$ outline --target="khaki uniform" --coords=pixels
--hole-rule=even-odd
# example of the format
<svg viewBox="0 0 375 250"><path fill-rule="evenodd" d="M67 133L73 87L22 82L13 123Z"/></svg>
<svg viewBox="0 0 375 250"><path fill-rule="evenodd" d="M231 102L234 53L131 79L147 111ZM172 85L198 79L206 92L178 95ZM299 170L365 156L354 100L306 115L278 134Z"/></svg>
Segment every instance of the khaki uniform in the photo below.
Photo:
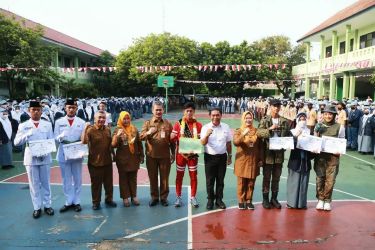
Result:
<svg viewBox="0 0 375 250"><path fill-rule="evenodd" d="M88 158L88 167L91 180L92 201L94 205L99 205L101 200L102 185L104 185L105 193L105 201L109 202L113 201L113 175L112 168L111 145L111 130L107 127L99 128L98 126L94 125L87 128L86 133L84 139L84 143L88 144L89 153Z"/></svg>
<svg viewBox="0 0 375 250"><path fill-rule="evenodd" d="M322 152L316 156L314 163L314 169L316 173L316 196L318 200L322 200L326 202L331 202L333 189L335 183L336 177L339 171L339 158L341 157L328 153ZM325 136L338 137L341 125L338 122L326 128L322 129L319 136Z"/></svg>
<svg viewBox="0 0 375 250"><path fill-rule="evenodd" d="M307 121L306 122L308 128L310 129L312 135L317 119L317 114L315 110L313 109L309 110L308 108L306 112L307 117Z"/></svg>
<svg viewBox="0 0 375 250"><path fill-rule="evenodd" d="M132 198L137 196L137 174L140 164L144 157L143 146L141 141L137 130L135 128L134 134L132 134L132 138L135 138L134 143L134 153L131 153L129 147L128 143L123 141L120 136L117 140L117 144L113 147L117 148L116 153L115 159L118 170L119 175L119 179L120 197L123 199ZM114 135L116 135L118 131L117 127L114 132Z"/></svg>
<svg viewBox="0 0 375 250"><path fill-rule="evenodd" d="M237 195L239 203L243 203L247 201L252 201L253 192L256 178L260 173L259 163L263 158L262 152L263 153L261 141L258 137L254 144L250 144L247 136L242 136L242 132L241 129L238 129L234 132L233 143L237 148L237 151L235 156L234 169L234 173L237 177Z"/></svg>
<svg viewBox="0 0 375 250"><path fill-rule="evenodd" d="M338 110L337 119L337 123L341 124L339 125L344 125L344 126L346 125L347 117L345 110L340 110L339 112Z"/></svg>
<svg viewBox="0 0 375 250"><path fill-rule="evenodd" d="M265 116L260 122L257 133L258 136L263 139L263 149L265 153L265 160L263 168L263 193L268 193L270 189L270 185L271 177L272 175L272 184L271 186L272 192L278 192L279 186L279 182L282 170L282 166L284 159L284 150L269 150L269 140L273 135L273 133L277 133L278 137L284 137L289 136L290 130L289 124L288 120L282 117L279 117L279 124L280 128L274 132L267 130L273 125L271 116Z"/></svg>
<svg viewBox="0 0 375 250"><path fill-rule="evenodd" d="M162 119L159 121L153 118L144 122L140 136L141 140L145 140L146 150L146 164L150 181L151 196L152 200L159 200L159 195L161 200L167 200L169 192L169 176L171 164L171 153L175 155L175 144L170 142L170 135L173 128L170 122L166 119ZM152 127L156 127L156 132L150 135L147 135L147 131ZM160 175L160 193L158 185L159 173Z"/></svg>

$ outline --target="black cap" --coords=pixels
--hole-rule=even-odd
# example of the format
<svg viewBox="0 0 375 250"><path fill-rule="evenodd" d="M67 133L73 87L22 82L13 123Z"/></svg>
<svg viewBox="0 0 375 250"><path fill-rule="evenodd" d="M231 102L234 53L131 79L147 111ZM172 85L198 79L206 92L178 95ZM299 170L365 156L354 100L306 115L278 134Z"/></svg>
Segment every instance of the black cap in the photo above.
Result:
<svg viewBox="0 0 375 250"><path fill-rule="evenodd" d="M67 98L69 99L66 99L65 105L77 105L77 102L73 99L71 98Z"/></svg>
<svg viewBox="0 0 375 250"><path fill-rule="evenodd" d="M41 107L40 102L35 100L31 100L29 104L30 109L32 107Z"/></svg>
<svg viewBox="0 0 375 250"><path fill-rule="evenodd" d="M277 106L281 105L281 101L278 99L271 99L269 102L271 106Z"/></svg>

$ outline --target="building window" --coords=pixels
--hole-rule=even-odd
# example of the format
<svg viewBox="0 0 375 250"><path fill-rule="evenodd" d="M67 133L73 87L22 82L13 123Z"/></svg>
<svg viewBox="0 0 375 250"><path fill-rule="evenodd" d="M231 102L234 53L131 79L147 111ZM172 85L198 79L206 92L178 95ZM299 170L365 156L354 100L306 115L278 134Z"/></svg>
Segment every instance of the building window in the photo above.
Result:
<svg viewBox="0 0 375 250"><path fill-rule="evenodd" d="M325 57L327 58L332 56L332 46L328 46L327 48L326 46L326 50Z"/></svg>
<svg viewBox="0 0 375 250"><path fill-rule="evenodd" d="M339 54L344 54L345 52L345 41L344 41L340 43L339 50Z"/></svg>
<svg viewBox="0 0 375 250"><path fill-rule="evenodd" d="M375 46L375 32L371 32L373 33L370 33L360 36L360 49L366 48L368 47Z"/></svg>
<svg viewBox="0 0 375 250"><path fill-rule="evenodd" d="M354 47L354 39L352 39L354 38L350 39L350 46L349 51L353 51Z"/></svg>

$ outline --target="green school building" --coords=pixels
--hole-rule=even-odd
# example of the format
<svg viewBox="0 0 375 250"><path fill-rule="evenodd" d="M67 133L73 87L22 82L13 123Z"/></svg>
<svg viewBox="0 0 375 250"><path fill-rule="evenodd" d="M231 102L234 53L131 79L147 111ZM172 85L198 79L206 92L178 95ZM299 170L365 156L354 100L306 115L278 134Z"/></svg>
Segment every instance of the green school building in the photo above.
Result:
<svg viewBox="0 0 375 250"><path fill-rule="evenodd" d="M365 99L369 96L375 100L375 85L370 82L371 75L374 74L375 68L375 0L360 0L340 11L303 36L298 41L306 45L306 63L299 65L293 67L293 76L297 79L301 79L301 90L304 91L305 98L321 98L324 96L328 96L330 100L341 100L346 97L350 99L357 97L361 99ZM318 60L311 60L311 47L312 43L316 43L320 44L320 55Z"/></svg>
<svg viewBox="0 0 375 250"><path fill-rule="evenodd" d="M74 79L76 83L87 83L92 81L92 72L89 70L79 71L80 68L87 67L96 67L96 62L103 50L53 29L27 19L9 11L0 8L0 15L20 23L27 28L35 28L40 25L44 31L42 38L42 42L50 46L55 46L59 48L58 52L55 54L54 58L52 58L50 66L54 68L62 75L68 79ZM60 86L57 84L52 87L48 85L42 86L35 86L31 80L27 80L20 85L16 87L24 89L25 94L32 93L34 87L41 88L44 93L59 96L61 95L60 90ZM9 96L8 88L6 82L0 81L0 95Z"/></svg>

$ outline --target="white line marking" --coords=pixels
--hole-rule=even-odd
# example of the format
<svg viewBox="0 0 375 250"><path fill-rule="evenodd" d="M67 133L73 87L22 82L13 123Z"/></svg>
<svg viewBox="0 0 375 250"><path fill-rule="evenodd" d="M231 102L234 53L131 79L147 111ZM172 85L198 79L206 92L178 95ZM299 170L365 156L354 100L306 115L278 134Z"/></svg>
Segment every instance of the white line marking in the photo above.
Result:
<svg viewBox="0 0 375 250"><path fill-rule="evenodd" d="M94 235L99 232L99 231L101 228L107 221L108 216L106 216L106 217L94 231L92 234L93 235Z"/></svg>
<svg viewBox="0 0 375 250"><path fill-rule="evenodd" d="M360 161L361 161L370 165L375 166L375 164L373 163L371 163L365 160L359 158L351 155L349 154L344 154L344 156L348 156Z"/></svg>
<svg viewBox="0 0 375 250"><path fill-rule="evenodd" d="M152 227L142 230L138 232L124 237L124 239L130 239L151 231L171 225L184 221L188 219L188 217L184 217L177 220L172 221L162 224Z"/></svg>
<svg viewBox="0 0 375 250"><path fill-rule="evenodd" d="M190 219L187 217L186 217L175 220L162 224L142 230L130 235L125 236L124 239L130 239L149 232L178 223ZM227 209L225 210L220 209L214 210L213 210L197 214L192 216L192 218L195 218L203 216L208 214L220 212L225 212L227 210L232 209L236 209L239 207L235 206L227 207ZM375 203L375 200L359 200L349 199L345 199L343 200L334 200L334 202L349 202L353 201L358 202L368 202ZM310 203L314 203L317 201L313 200L309 200L306 202ZM255 202L252 204L256 205L261 204L261 202ZM286 203L286 201L279 201L282 203ZM309 209L314 209L313 207ZM264 208L259 208L262 209Z"/></svg>
<svg viewBox="0 0 375 250"><path fill-rule="evenodd" d="M193 243L192 225L192 206L193 205L189 204L189 200L191 196L191 189L189 186L188 191L188 200L187 204L188 208L188 240L187 249L193 249L192 243Z"/></svg>

